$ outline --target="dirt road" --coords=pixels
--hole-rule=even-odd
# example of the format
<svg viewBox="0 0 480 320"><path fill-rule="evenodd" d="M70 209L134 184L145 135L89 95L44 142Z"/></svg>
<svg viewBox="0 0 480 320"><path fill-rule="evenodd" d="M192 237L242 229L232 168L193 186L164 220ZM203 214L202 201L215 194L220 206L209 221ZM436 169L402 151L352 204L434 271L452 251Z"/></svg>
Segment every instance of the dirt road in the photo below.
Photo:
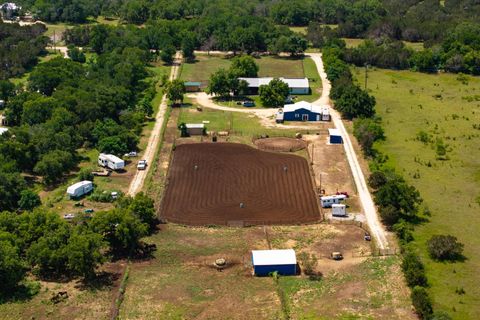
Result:
<svg viewBox="0 0 480 320"><path fill-rule="evenodd" d="M307 55L310 56L315 63L322 81L323 90L322 95L314 104L321 105L328 105L330 108L330 113L335 127L339 129L342 135L344 142L344 148L352 173L355 182L362 207L368 224L373 236L374 236L380 249L384 249L388 248L388 241L386 236L386 232L378 217L377 211L367 186L365 178L360 166L356 153L353 147L349 136L344 126L339 113L333 109L329 97L331 86L324 68L322 57L320 53L311 53Z"/></svg>
<svg viewBox="0 0 480 320"><path fill-rule="evenodd" d="M197 93L191 93L186 96L190 98L195 99L197 103L201 106L206 108L224 111L245 113L257 116L264 127L269 128L292 129L299 129L314 130L318 125L312 122L313 123L302 125L298 125L288 124L290 125L280 124L275 122L275 116L278 109L274 108L263 108L265 109L247 108L245 107L241 108L222 106L217 104L211 99L214 97L209 95L204 92L199 92Z"/></svg>
<svg viewBox="0 0 480 320"><path fill-rule="evenodd" d="M164 94L160 106L155 119L155 124L151 134L148 141L147 147L141 159L147 160L148 165L147 170L137 170L130 184L127 194L133 196L139 192L140 192L142 188L149 169L154 159L155 153L157 151L158 147L161 137L162 128L164 124L164 120L168 105L167 104L167 98ZM181 54L177 53L175 57L174 63L170 74L169 81L177 78L179 70L179 66L181 63Z"/></svg>

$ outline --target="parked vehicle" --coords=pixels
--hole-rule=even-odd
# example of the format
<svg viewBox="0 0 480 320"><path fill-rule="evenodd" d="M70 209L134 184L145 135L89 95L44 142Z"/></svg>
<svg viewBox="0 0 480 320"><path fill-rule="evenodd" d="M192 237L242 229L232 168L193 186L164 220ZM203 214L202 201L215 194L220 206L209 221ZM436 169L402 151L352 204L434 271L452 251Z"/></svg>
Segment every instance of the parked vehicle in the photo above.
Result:
<svg viewBox="0 0 480 320"><path fill-rule="evenodd" d="M255 102L253 101L243 101L242 104L242 106L247 107L253 107L255 106Z"/></svg>
<svg viewBox="0 0 480 320"><path fill-rule="evenodd" d="M147 165L147 161L145 160L140 160L137 165L137 169L140 170L145 170Z"/></svg>
<svg viewBox="0 0 480 320"><path fill-rule="evenodd" d="M331 255L331 259L338 261L343 259L343 257L342 253L338 252L332 252Z"/></svg>
<svg viewBox="0 0 480 320"><path fill-rule="evenodd" d="M78 198L86 194L87 194L93 190L93 182L91 181L86 180L84 181L78 182L74 184L67 188L67 193L70 198Z"/></svg>
<svg viewBox="0 0 480 320"><path fill-rule="evenodd" d="M342 195L337 195L323 196L319 199L321 199L321 204L323 208L329 208L334 204L338 204L342 201L346 199L347 197L346 195L340 194Z"/></svg>
<svg viewBox="0 0 480 320"><path fill-rule="evenodd" d="M94 209L86 209L85 208L84 213L93 213L94 211Z"/></svg>
<svg viewBox="0 0 480 320"><path fill-rule="evenodd" d="M124 168L125 164L124 160L121 159L114 155L110 154L105 154L101 153L98 158L98 163L100 166L108 168L112 170L120 170Z"/></svg>
<svg viewBox="0 0 480 320"><path fill-rule="evenodd" d="M341 192L337 192L336 195L345 195L348 199L349 197L349 196L348 192L344 191L339 191Z"/></svg>
<svg viewBox="0 0 480 320"><path fill-rule="evenodd" d="M341 217L346 217L347 215L346 209L346 205L344 204L333 204L331 205L332 209L332 216Z"/></svg>
<svg viewBox="0 0 480 320"><path fill-rule="evenodd" d="M135 157L137 156L137 152L136 151L132 151L123 155L126 157Z"/></svg>
<svg viewBox="0 0 480 320"><path fill-rule="evenodd" d="M67 220L73 220L71 219L75 218L75 214L71 213L67 214L66 214L62 217Z"/></svg>
<svg viewBox="0 0 480 320"><path fill-rule="evenodd" d="M365 232L364 239L366 241L371 241L371 234L370 236L369 232Z"/></svg>

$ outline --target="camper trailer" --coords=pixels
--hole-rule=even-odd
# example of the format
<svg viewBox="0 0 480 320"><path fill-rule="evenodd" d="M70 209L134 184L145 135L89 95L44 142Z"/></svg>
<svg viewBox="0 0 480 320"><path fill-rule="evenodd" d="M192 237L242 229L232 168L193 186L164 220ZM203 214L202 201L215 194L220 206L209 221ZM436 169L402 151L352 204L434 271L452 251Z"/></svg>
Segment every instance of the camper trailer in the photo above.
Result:
<svg viewBox="0 0 480 320"><path fill-rule="evenodd" d="M322 196L321 199L321 204L323 208L328 208L332 207L333 204L338 204L342 201L346 199L347 197L346 195L340 194L341 195Z"/></svg>
<svg viewBox="0 0 480 320"><path fill-rule="evenodd" d="M70 198L77 198L89 193L93 190L93 185L92 181L85 180L74 184L67 188L67 193Z"/></svg>
<svg viewBox="0 0 480 320"><path fill-rule="evenodd" d="M114 155L101 153L98 158L98 163L100 166L108 168L112 170L120 170L124 168L125 164L124 160L121 159Z"/></svg>
<svg viewBox="0 0 480 320"><path fill-rule="evenodd" d="M331 205L332 209L332 216L337 217L343 217L347 216L346 207L346 205L344 204L333 204Z"/></svg>

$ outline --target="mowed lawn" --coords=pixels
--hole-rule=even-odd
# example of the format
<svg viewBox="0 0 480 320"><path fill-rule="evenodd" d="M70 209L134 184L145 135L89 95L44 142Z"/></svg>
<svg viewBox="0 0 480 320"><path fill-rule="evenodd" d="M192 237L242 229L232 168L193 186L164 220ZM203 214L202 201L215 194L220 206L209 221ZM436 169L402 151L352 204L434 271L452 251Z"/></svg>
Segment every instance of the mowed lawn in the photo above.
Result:
<svg viewBox="0 0 480 320"><path fill-rule="evenodd" d="M270 56L254 59L259 66L259 76L302 78L305 77L304 69L302 59L298 58L288 58ZM186 81L201 81L205 82L209 80L210 75L221 68L228 69L231 63L231 60L220 56L197 55L195 63L185 63L182 65L181 78Z"/></svg>
<svg viewBox="0 0 480 320"><path fill-rule="evenodd" d="M463 83L455 74L431 75L407 71L373 70L368 73L368 87L377 100L377 110L383 121L387 139L379 148L390 157L390 163L396 167L410 183L417 187L431 212L430 221L417 227L414 234L415 244L425 261L435 307L447 311L456 319L477 319L480 314L480 236L480 84L480 77L468 77L468 82ZM450 234L456 236L465 246L464 253L467 260L463 262L451 263L437 263L428 258L425 242L434 234ZM424 144L415 138L421 130L429 134L433 141L440 137L447 145L449 160L436 160L435 143ZM357 76L363 88L363 74L358 73ZM465 295L456 294L456 289L465 289Z"/></svg>

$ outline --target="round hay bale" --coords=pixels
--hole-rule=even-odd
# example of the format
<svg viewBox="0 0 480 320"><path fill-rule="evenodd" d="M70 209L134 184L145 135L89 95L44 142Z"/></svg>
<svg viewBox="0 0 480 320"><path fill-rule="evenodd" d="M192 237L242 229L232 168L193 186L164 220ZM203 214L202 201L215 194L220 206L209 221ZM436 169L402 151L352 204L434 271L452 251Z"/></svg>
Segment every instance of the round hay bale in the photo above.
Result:
<svg viewBox="0 0 480 320"><path fill-rule="evenodd" d="M284 137L276 137L272 138L258 139L253 142L260 150L272 151L281 152L293 152L301 150L306 148L307 144L304 140Z"/></svg>

